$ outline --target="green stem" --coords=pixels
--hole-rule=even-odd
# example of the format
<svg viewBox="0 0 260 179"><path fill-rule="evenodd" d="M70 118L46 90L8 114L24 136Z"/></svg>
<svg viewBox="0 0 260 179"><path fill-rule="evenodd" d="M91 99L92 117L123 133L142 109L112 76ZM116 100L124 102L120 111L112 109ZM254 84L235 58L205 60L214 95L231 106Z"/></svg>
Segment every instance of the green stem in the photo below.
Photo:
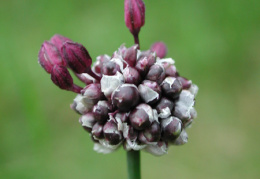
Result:
<svg viewBox="0 0 260 179"><path fill-rule="evenodd" d="M128 175L128 179L141 179L140 166L140 151L128 151L127 154L127 161Z"/></svg>

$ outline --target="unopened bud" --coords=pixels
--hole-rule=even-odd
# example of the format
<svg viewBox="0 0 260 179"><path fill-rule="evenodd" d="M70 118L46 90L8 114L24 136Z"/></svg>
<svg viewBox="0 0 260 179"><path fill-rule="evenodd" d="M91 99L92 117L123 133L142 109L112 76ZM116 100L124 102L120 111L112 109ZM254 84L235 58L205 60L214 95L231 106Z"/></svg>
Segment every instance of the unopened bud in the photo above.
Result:
<svg viewBox="0 0 260 179"><path fill-rule="evenodd" d="M111 112L112 109L111 104L110 104L106 101L100 101L93 107L92 111L95 118L97 122L101 123L101 124L105 123L108 119L109 118L108 113Z"/></svg>
<svg viewBox="0 0 260 179"><path fill-rule="evenodd" d="M191 80L189 80L183 77L180 76L176 78L181 82L183 90L184 89L189 89L190 88L192 83Z"/></svg>
<svg viewBox="0 0 260 179"><path fill-rule="evenodd" d="M133 127L137 130L142 130L150 126L151 122L150 123L149 114L142 108L136 108L130 113L129 118L130 122Z"/></svg>
<svg viewBox="0 0 260 179"><path fill-rule="evenodd" d="M68 41L71 42L73 41L68 38L58 34L55 34L55 35L51 37L50 42L54 44L58 49L61 53L61 48L63 44L64 43Z"/></svg>
<svg viewBox="0 0 260 179"><path fill-rule="evenodd" d="M91 132L95 140L99 139L103 139L104 138L103 131L103 125L102 125L98 123L97 123L92 127L92 131Z"/></svg>
<svg viewBox="0 0 260 179"><path fill-rule="evenodd" d="M163 97L156 106L156 109L158 113L158 117L163 118L168 118L171 114L172 111L174 107L174 102L170 100L165 97Z"/></svg>
<svg viewBox="0 0 260 179"><path fill-rule="evenodd" d="M108 61L104 63L103 63L101 71L102 74L112 76L110 75L115 75L117 71L120 71L120 66L116 63L112 61Z"/></svg>
<svg viewBox="0 0 260 179"><path fill-rule="evenodd" d="M142 134L146 141L149 142L158 142L160 140L161 134L161 129L159 123L155 122L153 122L150 126L143 131L139 133L141 134L138 135Z"/></svg>
<svg viewBox="0 0 260 179"><path fill-rule="evenodd" d="M60 65L65 66L65 64L62 60L62 58L60 52L57 47L53 44L47 41L45 41L42 45L38 55L38 61L40 65L44 68L47 73L51 73L52 69L54 65Z"/></svg>
<svg viewBox="0 0 260 179"><path fill-rule="evenodd" d="M147 73L149 69L149 62L147 58L148 57L143 57L145 58L142 58L136 62L135 68L140 74L140 75L144 77Z"/></svg>
<svg viewBox="0 0 260 179"><path fill-rule="evenodd" d="M102 68L102 67L104 63L109 61L110 60L110 56L106 55L100 55L102 56L98 56L96 59L96 61L93 66L94 72L99 73L100 75Z"/></svg>
<svg viewBox="0 0 260 179"><path fill-rule="evenodd" d="M153 81L155 81L159 84L162 84L160 83L164 80L165 76L165 71L162 65L156 64L155 64L151 66L147 75L146 74L146 79Z"/></svg>
<svg viewBox="0 0 260 179"><path fill-rule="evenodd" d="M110 145L116 145L120 143L123 139L122 133L118 130L117 125L113 120L111 120L107 122L104 126L103 131L105 139L108 140Z"/></svg>
<svg viewBox="0 0 260 179"><path fill-rule="evenodd" d="M127 67L123 70L123 74L125 81L125 83L133 84L138 85L140 83L141 79L139 72L134 68L132 67L127 66L129 67Z"/></svg>
<svg viewBox="0 0 260 179"><path fill-rule="evenodd" d="M120 86L113 92L112 97L112 99L113 105L117 106L120 111L127 112L132 108L136 106L138 104L139 100L139 94L138 90L136 86L131 84L124 84Z"/></svg>
<svg viewBox="0 0 260 179"><path fill-rule="evenodd" d="M174 141L180 134L182 130L182 124L181 120L175 117L171 116L171 117L164 119L161 120L162 136L163 139L167 141Z"/></svg>
<svg viewBox="0 0 260 179"><path fill-rule="evenodd" d="M69 43L68 41L64 43L62 47L62 52L63 58L66 62L67 66L68 66L75 72L80 74L86 72L87 69L89 69L92 63L92 60L88 52L84 46L78 43L70 42Z"/></svg>
<svg viewBox="0 0 260 179"><path fill-rule="evenodd" d="M93 113L86 113L86 114L81 116L79 120L79 121L83 127L86 131L91 132L92 128L96 122L95 118L94 117Z"/></svg>
<svg viewBox="0 0 260 179"><path fill-rule="evenodd" d="M115 115L115 119L119 120L123 123L128 122L128 117L129 113L119 112L118 111Z"/></svg>
<svg viewBox="0 0 260 179"><path fill-rule="evenodd" d="M162 64L163 68L164 66L166 76L170 76L174 77L177 76L177 71L175 65L174 66L175 61L171 58L164 58L166 59L162 59L158 60L158 63Z"/></svg>
<svg viewBox="0 0 260 179"><path fill-rule="evenodd" d="M180 81L174 77L166 77L164 81L162 82L161 87L163 91L166 96L172 99L176 99L178 97L182 90L182 85Z"/></svg>
<svg viewBox="0 0 260 179"><path fill-rule="evenodd" d="M157 57L162 58L164 58L165 57L167 53L167 49L166 45L162 42L157 42L153 44L150 49L152 50L150 51L156 52L157 56Z"/></svg>
<svg viewBox="0 0 260 179"><path fill-rule="evenodd" d="M127 49L126 50L124 54L124 59L128 64L129 66L134 67L136 63L137 57L137 51L138 45L135 45Z"/></svg>
<svg viewBox="0 0 260 179"><path fill-rule="evenodd" d="M141 27L144 25L145 21L145 6L143 1L141 0L125 0L124 4L125 18L125 23L128 28L133 35L137 35L139 32Z"/></svg>
<svg viewBox="0 0 260 179"><path fill-rule="evenodd" d="M96 104L99 100L100 100L104 98L104 94L101 91L101 85L97 83L93 83L88 85L82 90L81 91L81 92L84 97L85 104L86 103Z"/></svg>
<svg viewBox="0 0 260 179"><path fill-rule="evenodd" d="M159 101L161 95L161 91L160 87L156 82L148 80L144 80L138 87L139 92L141 97L144 101L144 102L149 104L153 104Z"/></svg>

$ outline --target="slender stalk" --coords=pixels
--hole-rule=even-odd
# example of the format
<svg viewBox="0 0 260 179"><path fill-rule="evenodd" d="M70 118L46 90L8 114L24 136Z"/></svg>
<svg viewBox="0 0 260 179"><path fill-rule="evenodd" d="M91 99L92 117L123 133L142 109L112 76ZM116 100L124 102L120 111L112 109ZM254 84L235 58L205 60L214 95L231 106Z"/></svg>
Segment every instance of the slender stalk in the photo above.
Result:
<svg viewBox="0 0 260 179"><path fill-rule="evenodd" d="M140 45L138 33L134 35L134 38L135 44L138 44L138 49L140 49Z"/></svg>
<svg viewBox="0 0 260 179"><path fill-rule="evenodd" d="M140 151L128 151L127 154L127 161L128 175L128 179L141 179L140 166Z"/></svg>

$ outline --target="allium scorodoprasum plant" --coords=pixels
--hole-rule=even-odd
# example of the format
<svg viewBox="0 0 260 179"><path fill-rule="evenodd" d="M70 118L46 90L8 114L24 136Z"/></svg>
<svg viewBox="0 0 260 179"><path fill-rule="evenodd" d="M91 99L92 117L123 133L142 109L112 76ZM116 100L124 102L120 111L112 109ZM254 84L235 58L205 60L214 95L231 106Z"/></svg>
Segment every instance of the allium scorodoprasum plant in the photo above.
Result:
<svg viewBox="0 0 260 179"><path fill-rule="evenodd" d="M167 153L169 146L174 145L181 145L186 143L188 139L186 130L197 116L194 106L195 101L195 97L198 91L198 87L186 78L182 77L175 67L175 61L171 58L165 58L167 52L167 48L163 42L157 42L153 44L149 50L140 50L140 47L138 35L145 22L145 6L142 0L125 0L125 22L127 27L134 37L135 45L128 48L122 45L110 56L105 54L97 57L95 62L92 66L92 59L86 48L82 45L60 35L54 35L50 40L43 43L39 53L39 62L46 72L51 74L51 81L62 89L78 93L70 107L81 115L79 121L82 126L90 135L94 143L94 150L101 153L110 153L123 146L126 151L135 151L144 150L155 155L162 155ZM69 69L85 84L85 88L75 85L68 69Z"/></svg>

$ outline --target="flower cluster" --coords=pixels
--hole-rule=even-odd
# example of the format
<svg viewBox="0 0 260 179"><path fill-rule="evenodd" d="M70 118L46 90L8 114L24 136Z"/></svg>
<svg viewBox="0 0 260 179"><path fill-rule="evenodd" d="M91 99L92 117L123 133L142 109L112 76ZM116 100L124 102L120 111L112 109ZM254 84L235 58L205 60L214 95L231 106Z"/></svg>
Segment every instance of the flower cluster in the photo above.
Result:
<svg viewBox="0 0 260 179"><path fill-rule="evenodd" d="M109 153L114 151L122 145L125 150L145 150L155 155L161 155L166 154L169 145L181 145L186 143L188 139L186 131L197 115L194 105L198 87L189 80L181 76L176 69L174 60L171 58L165 58L167 51L165 44L161 42L154 43L149 50L141 51L138 38L138 34L141 28L144 24L144 3L140 0L125 0L125 18L126 24L135 39L136 44L129 48L123 45L111 55L101 55L97 57L95 62L92 66L92 59L84 46L60 35L54 35L49 41L45 41L42 46L39 53L39 62L46 72L51 74L51 80L60 88L78 93L70 107L81 115L79 122L90 135L94 143L94 150L101 153ZM74 84L72 77L67 69L71 69L74 73L86 86L83 88Z"/></svg>

